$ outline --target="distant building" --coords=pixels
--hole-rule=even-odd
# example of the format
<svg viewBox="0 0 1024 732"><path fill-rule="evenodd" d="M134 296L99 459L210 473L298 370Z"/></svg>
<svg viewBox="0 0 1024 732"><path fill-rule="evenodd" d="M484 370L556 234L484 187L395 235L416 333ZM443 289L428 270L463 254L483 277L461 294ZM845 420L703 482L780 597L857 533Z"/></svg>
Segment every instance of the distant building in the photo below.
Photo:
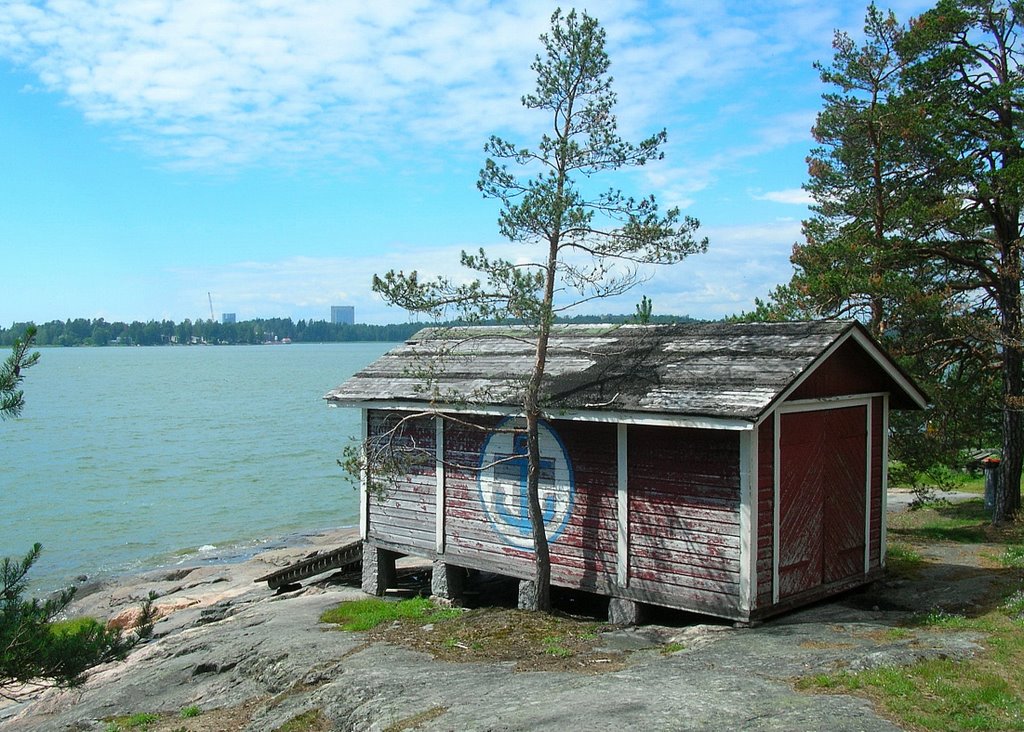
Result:
<svg viewBox="0 0 1024 732"><path fill-rule="evenodd" d="M236 313L222 313L222 324L236 324Z"/></svg>
<svg viewBox="0 0 1024 732"><path fill-rule="evenodd" d="M331 306L331 324L343 324L354 325L355 321L354 312L354 306Z"/></svg>

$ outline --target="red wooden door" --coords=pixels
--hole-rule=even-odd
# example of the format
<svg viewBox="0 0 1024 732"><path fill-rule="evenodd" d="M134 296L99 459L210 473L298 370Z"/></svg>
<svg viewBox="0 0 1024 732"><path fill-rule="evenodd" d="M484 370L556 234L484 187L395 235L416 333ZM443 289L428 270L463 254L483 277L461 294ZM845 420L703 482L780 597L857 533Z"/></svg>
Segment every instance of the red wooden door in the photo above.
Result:
<svg viewBox="0 0 1024 732"><path fill-rule="evenodd" d="M866 407L852 407L839 409L782 414L780 436L780 523L779 566L780 598L862 573L865 542L865 492L867 444Z"/></svg>

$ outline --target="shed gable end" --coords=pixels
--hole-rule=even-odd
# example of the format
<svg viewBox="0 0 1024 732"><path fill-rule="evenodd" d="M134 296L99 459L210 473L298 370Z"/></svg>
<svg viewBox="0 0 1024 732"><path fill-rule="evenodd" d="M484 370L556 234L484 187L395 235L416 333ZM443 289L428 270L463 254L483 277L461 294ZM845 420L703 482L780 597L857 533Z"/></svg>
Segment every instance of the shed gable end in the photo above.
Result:
<svg viewBox="0 0 1024 732"><path fill-rule="evenodd" d="M809 374L803 380L785 401L828 398L858 394L891 393L895 408L913 408L917 407L893 378L864 348L856 339L850 338L843 343Z"/></svg>

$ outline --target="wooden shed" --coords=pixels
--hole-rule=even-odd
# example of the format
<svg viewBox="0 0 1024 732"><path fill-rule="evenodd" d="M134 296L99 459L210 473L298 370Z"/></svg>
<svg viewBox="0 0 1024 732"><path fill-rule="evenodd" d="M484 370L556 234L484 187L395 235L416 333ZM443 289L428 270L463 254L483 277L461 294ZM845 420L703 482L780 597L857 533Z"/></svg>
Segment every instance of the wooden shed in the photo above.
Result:
<svg viewBox="0 0 1024 732"><path fill-rule="evenodd" d="M551 336L544 390L547 420L541 427L542 455L541 497L550 544L552 584L610 596L613 620L631 619L642 604L660 605L748 622L869 582L885 564L888 410L924 408L928 399L858 323L829 321L809 323L559 326ZM378 493L362 486L360 528L364 543L364 589L380 594L391 581L394 557L408 554L434 560L437 592L452 592L458 568L483 570L529 580L534 559L525 502L525 451L522 439L502 428L517 419L520 385L533 364L533 343L515 328L424 329L325 396L330 403L362 409L365 438L401 425L397 435L405 447L424 456Z"/></svg>

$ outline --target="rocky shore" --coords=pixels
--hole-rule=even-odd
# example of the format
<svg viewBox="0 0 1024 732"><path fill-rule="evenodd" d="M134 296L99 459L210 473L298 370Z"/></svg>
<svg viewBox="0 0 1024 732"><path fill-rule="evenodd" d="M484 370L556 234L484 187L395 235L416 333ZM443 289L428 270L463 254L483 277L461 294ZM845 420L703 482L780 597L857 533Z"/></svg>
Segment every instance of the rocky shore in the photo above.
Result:
<svg viewBox="0 0 1024 732"><path fill-rule="evenodd" d="M562 730L567 728L673 730L896 730L864 700L855 697L806 694L793 689L794 678L844 667L854 669L932 656L961 657L977 652L979 639L969 633L933 632L919 628L897 633L889 632L920 610L986 594L991 580L976 558L987 550L937 549L926 575L912 582L897 579L747 629L691 617L660 625L608 631L600 638L608 648L629 654L626 665L604 673L522 670L507 662L454 663L320 624L319 614L343 600L363 597L355 577L346 582L319 580L280 595L252 580L315 552L334 548L353 538L352 531L311 536L303 545L266 551L242 563L173 568L143 573L84 593L73 606L74 613L127 620L150 591L155 591L161 616L152 639L136 648L126 660L95 669L81 688L47 691L27 701L0 707L1 730L111 730L113 719L134 714L156 715L146 730L275 730L290 722L295 730ZM181 716L185 709L195 709L197 717Z"/></svg>

